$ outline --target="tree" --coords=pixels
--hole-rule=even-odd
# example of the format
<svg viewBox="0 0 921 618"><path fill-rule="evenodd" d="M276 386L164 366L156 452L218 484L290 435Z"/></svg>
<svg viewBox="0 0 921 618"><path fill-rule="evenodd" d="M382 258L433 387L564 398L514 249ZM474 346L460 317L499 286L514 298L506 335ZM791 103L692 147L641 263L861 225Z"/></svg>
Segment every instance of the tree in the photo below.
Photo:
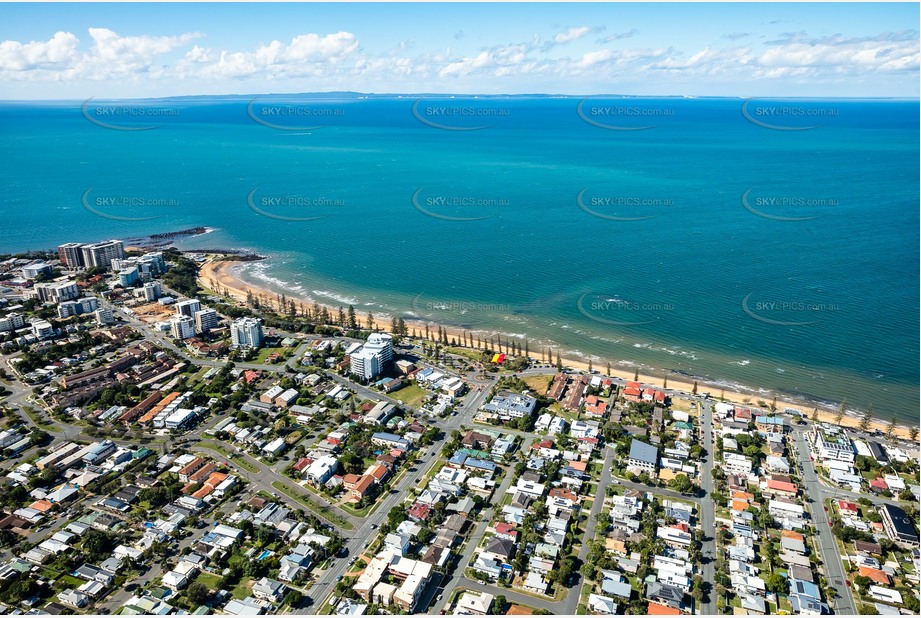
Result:
<svg viewBox="0 0 921 618"><path fill-rule="evenodd" d="M374 326L374 318L373 314L369 311L367 315L367 320L366 322L368 330L373 330Z"/></svg>
<svg viewBox="0 0 921 618"><path fill-rule="evenodd" d="M896 426L897 420L898 420L896 416L893 416L890 421L887 427L887 437L892 439Z"/></svg>
<svg viewBox="0 0 921 618"><path fill-rule="evenodd" d="M764 556L768 561L773 566L778 556L778 551L774 543L769 540L767 540L763 548Z"/></svg>
<svg viewBox="0 0 921 618"><path fill-rule="evenodd" d="M912 442L916 442L918 439L919 434L919 430L918 427L914 425L910 427L909 432L909 437Z"/></svg>
<svg viewBox="0 0 921 618"><path fill-rule="evenodd" d="M817 408L814 408L811 414L810 418L813 422L817 422L819 418Z"/></svg>
<svg viewBox="0 0 921 618"><path fill-rule="evenodd" d="M697 395L698 391L698 382L696 381L694 381L692 389L692 394Z"/></svg>
<svg viewBox="0 0 921 618"><path fill-rule="evenodd" d="M499 615L504 615L505 611L505 607L507 603L507 598L503 595L498 595L494 598L493 605L493 610Z"/></svg>
<svg viewBox="0 0 921 618"><path fill-rule="evenodd" d="M358 324L355 310L353 305L349 304L347 311L347 318L348 328L352 330L356 330L358 328Z"/></svg>
<svg viewBox="0 0 921 618"><path fill-rule="evenodd" d="M872 404L871 402L863 415L859 424L858 427L861 431L866 431L869 429L870 423L872 419Z"/></svg>
<svg viewBox="0 0 921 618"><path fill-rule="evenodd" d="M769 575L766 581L766 589L775 593L783 593L788 591L788 586L786 578L778 572L774 572Z"/></svg>
<svg viewBox="0 0 921 618"><path fill-rule="evenodd" d="M83 540L83 549L88 555L91 561L96 561L108 556L114 548L115 544L109 534L95 529L89 529L84 533Z"/></svg>
<svg viewBox="0 0 921 618"><path fill-rule="evenodd" d="M847 401L845 397L838 409L834 418L834 423L839 426L842 420L846 410Z"/></svg>
<svg viewBox="0 0 921 618"><path fill-rule="evenodd" d="M303 600L303 595L299 590L289 589L285 595L283 599L283 603L288 606L292 608L297 608Z"/></svg>
<svg viewBox="0 0 921 618"><path fill-rule="evenodd" d="M211 592L207 586L199 582L193 582L187 589L186 594L189 600L193 605L200 606L205 604L211 596Z"/></svg>
<svg viewBox="0 0 921 618"><path fill-rule="evenodd" d="M872 580L868 576L862 575L858 575L852 579L853 585L861 589L861 590L865 590L872 584Z"/></svg>
<svg viewBox="0 0 921 618"><path fill-rule="evenodd" d="M676 491L683 493L689 493L694 486L686 474L677 474L668 484Z"/></svg>

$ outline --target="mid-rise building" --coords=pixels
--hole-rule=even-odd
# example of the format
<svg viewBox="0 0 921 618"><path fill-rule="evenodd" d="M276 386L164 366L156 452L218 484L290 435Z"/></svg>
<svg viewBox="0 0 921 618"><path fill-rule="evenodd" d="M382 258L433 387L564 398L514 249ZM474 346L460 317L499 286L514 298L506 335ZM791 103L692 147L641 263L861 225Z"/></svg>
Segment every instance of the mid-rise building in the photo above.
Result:
<svg viewBox="0 0 921 618"><path fill-rule="evenodd" d="M72 242L58 246L58 253L59 259L68 269L77 269L85 267L82 250L85 244Z"/></svg>
<svg viewBox="0 0 921 618"><path fill-rule="evenodd" d="M37 319L31 322L32 332L35 337L39 339L47 338L53 336L55 331L52 325L47 320Z"/></svg>
<svg viewBox="0 0 921 618"><path fill-rule="evenodd" d="M121 270L118 274L119 283L124 287L132 287L139 283L141 279L140 278L139 272L137 267L133 267L127 269Z"/></svg>
<svg viewBox="0 0 921 618"><path fill-rule="evenodd" d="M123 258L113 259L111 265L112 271L118 271L127 270L137 267L141 281L149 281L152 277L160 275L166 272L166 266L162 252L154 252L139 256L134 256Z"/></svg>
<svg viewBox="0 0 921 618"><path fill-rule="evenodd" d="M186 316L192 318L194 318L195 313L201 310L201 304L199 300L195 299L190 299L188 300L182 301L175 304L175 308L177 316Z"/></svg>
<svg viewBox="0 0 921 618"><path fill-rule="evenodd" d="M372 333L365 344L356 352L350 355L350 372L363 380L368 380L382 373L393 359L392 337L388 334L382 333Z"/></svg>
<svg viewBox="0 0 921 618"><path fill-rule="evenodd" d="M242 317L233 321L231 325L231 338L233 347L258 348L262 345L264 338L262 323L260 319L251 317Z"/></svg>
<svg viewBox="0 0 921 618"><path fill-rule="evenodd" d="M36 283L33 287L33 292L41 303L59 303L64 301L73 300L79 297L80 292L78 287L74 281L61 281L57 282L46 282Z"/></svg>
<svg viewBox="0 0 921 618"><path fill-rule="evenodd" d="M215 309L207 308L199 311L194 314L195 326L197 333L205 333L218 326L219 316Z"/></svg>
<svg viewBox="0 0 921 618"><path fill-rule="evenodd" d="M5 332L25 327L25 323L23 315L18 313L10 313L0 319L0 332Z"/></svg>
<svg viewBox="0 0 921 618"><path fill-rule="evenodd" d="M53 271L53 267L49 264L41 262L39 263L35 263L24 266L21 271L23 278L33 280L42 277L47 277L51 275Z"/></svg>
<svg viewBox="0 0 921 618"><path fill-rule="evenodd" d="M104 326L110 324L114 322L114 317L111 309L107 308L100 308L95 311L96 323L100 326Z"/></svg>
<svg viewBox="0 0 921 618"><path fill-rule="evenodd" d="M173 317L170 321L170 328L172 336L178 339L183 340L189 338L194 337L195 333L195 320L191 317L182 315Z"/></svg>
<svg viewBox="0 0 921 618"><path fill-rule="evenodd" d="M58 306L58 317L62 318L94 312L99 306L98 298L94 296L90 296L74 300L61 302Z"/></svg>
<svg viewBox="0 0 921 618"><path fill-rule="evenodd" d="M144 284L139 293L143 296L144 300L148 302L154 302L162 295L162 289L160 283L155 281L151 281Z"/></svg>
<svg viewBox="0 0 921 618"><path fill-rule="evenodd" d="M87 268L96 268L106 270L110 269L112 264L112 259L120 259L125 257L123 241L113 239L96 243L83 245L81 249L83 265Z"/></svg>

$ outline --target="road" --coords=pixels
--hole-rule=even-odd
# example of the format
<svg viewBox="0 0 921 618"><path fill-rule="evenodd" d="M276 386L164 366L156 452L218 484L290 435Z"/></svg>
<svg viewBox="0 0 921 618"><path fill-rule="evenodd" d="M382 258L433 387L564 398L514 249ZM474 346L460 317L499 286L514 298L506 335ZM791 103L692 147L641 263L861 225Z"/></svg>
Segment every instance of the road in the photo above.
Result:
<svg viewBox="0 0 921 618"><path fill-rule="evenodd" d="M590 551L590 541L594 539L599 516L603 509L607 493L607 488L614 480L611 472L613 468L613 459L615 455L615 449L611 446L605 446L601 477L593 499L593 503L587 520L585 524L586 528L578 556L579 564L584 564ZM579 603L582 581L582 577L580 573L578 586L571 589L564 601L564 614L575 614Z"/></svg>
<svg viewBox="0 0 921 618"><path fill-rule="evenodd" d="M846 576L839 550L823 507L823 487L818 479L807 442L803 433L794 432L796 452L802 471L801 481L807 495L813 497L813 503L806 505L817 531L819 547L829 586L837 590L838 596L832 600L836 614L856 615L857 611L849 587L845 584Z"/></svg>
<svg viewBox="0 0 921 618"><path fill-rule="evenodd" d="M470 587L471 581L464 576L464 572L476 552L490 522L490 518L485 512L473 530L468 533L467 540L463 551L455 562L456 566L449 582L442 587L441 593L446 603L457 586ZM514 471L509 469L501 484L497 487L492 497L491 504L496 505L500 503L507 492L515 476ZM528 452L532 443L537 438L527 438L522 443L520 452Z"/></svg>
<svg viewBox="0 0 921 618"><path fill-rule="evenodd" d="M713 489L713 479L712 474L715 443L713 438L712 407L709 401L698 402L699 420L702 435L701 444L706 453L700 463L700 479L703 495L699 503L699 513L700 527L703 533L701 574L704 582L709 583L712 587L701 604L699 613L703 615L715 615L717 612L715 599L716 595L713 585L715 580L716 545L715 505L712 498Z"/></svg>
<svg viewBox="0 0 921 618"><path fill-rule="evenodd" d="M380 525L384 523L390 510L403 503L410 489L417 485L422 477L439 457L441 449L450 438L451 431L458 428L475 414L487 392L488 388L483 391L476 390L469 393L455 415L436 423L442 429L442 435L436 442L423 450L422 456L415 466L415 470L406 473L372 514L357 520L356 531L342 532L345 537L349 556L357 556L377 534ZM315 601L312 607L294 611L299 614L314 613L320 610L332 594L338 579L348 570L349 562L345 560L338 560L328 569L322 573L310 589L310 597Z"/></svg>

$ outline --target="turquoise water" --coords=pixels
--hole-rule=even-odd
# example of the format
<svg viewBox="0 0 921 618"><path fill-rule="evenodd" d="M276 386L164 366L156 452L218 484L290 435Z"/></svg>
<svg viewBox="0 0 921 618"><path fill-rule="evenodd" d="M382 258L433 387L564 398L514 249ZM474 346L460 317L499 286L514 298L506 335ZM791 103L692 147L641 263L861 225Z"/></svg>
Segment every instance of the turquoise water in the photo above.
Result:
<svg viewBox="0 0 921 618"><path fill-rule="evenodd" d="M248 248L273 257L248 266L245 278L287 293L332 304L351 303L362 312L424 318L529 340L531 349L551 345L566 355L694 375L714 382L832 402L844 399L858 409L872 401L876 415L914 421L918 414L918 101L750 102L746 118L737 99L589 100L577 114L579 99L542 97L424 100L412 113L413 99L343 97L284 103L323 110L321 116L270 115L259 103L247 113L247 100L187 99L133 104L176 111L172 116L112 118L93 106L86 119L79 103L1 105L3 252L50 247L65 241L134 236L201 225L217 229L183 246ZM127 128L158 125L144 132L106 129L91 120ZM467 113L439 114L438 106L467 109ZM636 108L606 116L604 107ZM780 116L756 111L784 107Z"/></svg>

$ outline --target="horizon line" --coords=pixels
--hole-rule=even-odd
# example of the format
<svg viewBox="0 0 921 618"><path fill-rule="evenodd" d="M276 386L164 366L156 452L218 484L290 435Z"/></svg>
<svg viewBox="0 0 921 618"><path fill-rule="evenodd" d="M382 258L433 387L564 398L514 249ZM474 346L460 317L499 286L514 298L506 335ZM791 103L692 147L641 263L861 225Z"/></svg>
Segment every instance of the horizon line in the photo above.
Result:
<svg viewBox="0 0 921 618"><path fill-rule="evenodd" d="M324 91L228 93L216 94L179 94L159 96L135 97L98 97L94 95L86 98L63 97L59 98L0 98L0 103L43 102L84 102L95 98L106 101L150 101L186 98L234 98L257 97L281 97L323 95L345 95L355 97L383 97L392 98L429 97L433 98L456 97L511 98L598 98L611 97L641 99L696 99L719 100L754 100L851 101L906 101L921 102L921 96L845 96L793 95L776 94L770 95L706 95L670 94L585 93L576 94L531 92L515 93L409 92L367 92L348 90L328 90Z"/></svg>

